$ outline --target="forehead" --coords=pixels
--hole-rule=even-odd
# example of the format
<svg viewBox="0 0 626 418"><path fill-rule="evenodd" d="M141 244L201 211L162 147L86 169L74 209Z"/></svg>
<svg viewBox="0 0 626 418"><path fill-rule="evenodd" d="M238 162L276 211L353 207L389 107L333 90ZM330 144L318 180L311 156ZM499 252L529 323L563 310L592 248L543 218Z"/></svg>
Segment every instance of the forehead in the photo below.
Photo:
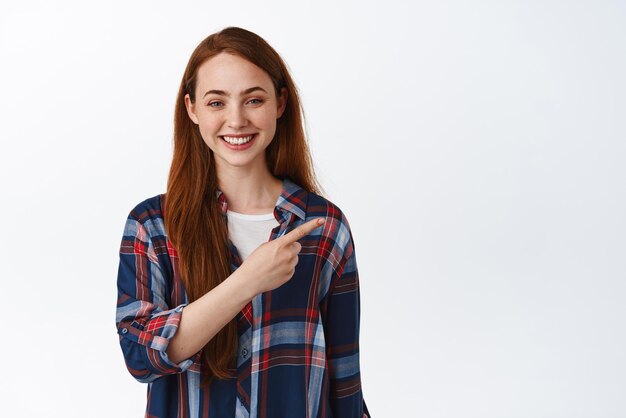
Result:
<svg viewBox="0 0 626 418"><path fill-rule="evenodd" d="M241 90L254 86L259 86L263 87L269 92L273 85L271 79L267 73L259 67L247 60L237 55L222 52L217 55L207 60L198 68L197 79L197 88L203 91L211 89L217 89L229 92L233 91L237 93Z"/></svg>

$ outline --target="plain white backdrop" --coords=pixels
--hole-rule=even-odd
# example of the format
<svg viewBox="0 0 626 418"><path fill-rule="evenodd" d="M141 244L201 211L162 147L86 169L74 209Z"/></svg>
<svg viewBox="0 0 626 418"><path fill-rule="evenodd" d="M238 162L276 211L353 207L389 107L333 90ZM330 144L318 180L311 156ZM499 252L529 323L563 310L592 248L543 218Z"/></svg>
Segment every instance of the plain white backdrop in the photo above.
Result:
<svg viewBox="0 0 626 418"><path fill-rule="evenodd" d="M234 24L261 34L284 57L301 92L316 169L329 198L347 214L354 236L361 283L361 367L364 396L374 417L475 418L622 418L626 416L626 141L626 5L619 1L423 1L295 2L266 0L225 2L85 1L2 1L0 8L0 175L2 362L0 385L0 415L7 417L141 417L145 407L145 386L133 380L124 365L114 323L118 254L125 218L135 204L165 190L171 154L174 100L187 59L197 44L210 33Z"/></svg>

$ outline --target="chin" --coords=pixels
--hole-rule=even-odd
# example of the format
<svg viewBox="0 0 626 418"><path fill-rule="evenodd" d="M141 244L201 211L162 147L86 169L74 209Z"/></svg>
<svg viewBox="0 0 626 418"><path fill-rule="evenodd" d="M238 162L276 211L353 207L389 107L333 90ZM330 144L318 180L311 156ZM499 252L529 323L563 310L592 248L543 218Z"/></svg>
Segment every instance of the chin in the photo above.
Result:
<svg viewBox="0 0 626 418"><path fill-rule="evenodd" d="M244 167L248 166L252 167L254 165L255 159L255 158L227 158L223 159L226 164L233 167Z"/></svg>

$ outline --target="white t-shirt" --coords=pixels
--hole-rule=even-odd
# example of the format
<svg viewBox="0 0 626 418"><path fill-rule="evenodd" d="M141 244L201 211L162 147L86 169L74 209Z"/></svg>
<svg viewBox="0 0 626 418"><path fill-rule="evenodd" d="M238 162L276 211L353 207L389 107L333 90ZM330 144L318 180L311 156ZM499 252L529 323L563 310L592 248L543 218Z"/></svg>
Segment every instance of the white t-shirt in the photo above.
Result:
<svg viewBox="0 0 626 418"><path fill-rule="evenodd" d="M275 218L273 213L261 214L243 214L227 210L228 224L228 233L230 239L237 249L243 261L259 246L263 243L269 241L272 229L279 225L278 221Z"/></svg>

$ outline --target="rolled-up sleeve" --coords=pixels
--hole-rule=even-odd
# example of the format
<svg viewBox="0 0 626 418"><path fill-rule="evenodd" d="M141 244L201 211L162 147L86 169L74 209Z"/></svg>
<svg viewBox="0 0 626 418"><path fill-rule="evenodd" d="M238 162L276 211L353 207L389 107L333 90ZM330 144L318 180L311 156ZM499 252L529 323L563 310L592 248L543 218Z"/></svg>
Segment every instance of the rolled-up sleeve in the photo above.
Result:
<svg viewBox="0 0 626 418"><path fill-rule="evenodd" d="M370 415L364 400L361 385L359 349L360 303L359 278L352 235L348 227L349 239L344 251L344 256L331 283L329 291L323 303L324 307L323 312L324 329L327 347L327 354L330 382L330 402L333 416L342 417L369 418Z"/></svg>
<svg viewBox="0 0 626 418"><path fill-rule="evenodd" d="M116 312L116 323L121 347L127 368L133 377L141 382L148 383L164 375L183 372L193 364L193 359L188 359L175 364L168 358L166 350L171 339L176 333L185 304L173 307L167 305L166 289L170 288L166 282L164 272L160 265L145 225L131 215L127 219L120 248L120 257L117 281L118 294Z"/></svg>

